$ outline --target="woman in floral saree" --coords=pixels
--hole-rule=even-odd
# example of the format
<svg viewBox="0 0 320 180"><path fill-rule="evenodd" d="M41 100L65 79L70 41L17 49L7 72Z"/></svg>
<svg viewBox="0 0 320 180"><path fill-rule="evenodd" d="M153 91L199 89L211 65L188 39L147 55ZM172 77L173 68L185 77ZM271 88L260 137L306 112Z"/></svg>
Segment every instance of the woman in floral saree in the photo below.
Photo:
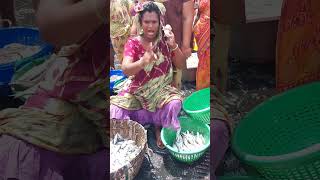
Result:
<svg viewBox="0 0 320 180"><path fill-rule="evenodd" d="M110 118L122 120L131 119L143 124L150 123L156 125L156 132L157 146L163 149L163 145L160 136L161 127L170 127L176 130L181 128L177 116L181 109L182 93L171 85L173 78L173 64L179 68L185 68L186 64L184 57L179 47L175 41L172 31L167 37L164 37L162 29L163 25L163 15L157 5L152 2L145 2L142 4L138 4L135 9L137 12L137 29L140 35L129 39L125 46L124 53L124 58L122 64L122 68L125 74L129 76L128 85L124 87L120 93L116 96L111 96Z"/></svg>
<svg viewBox="0 0 320 180"><path fill-rule="evenodd" d="M210 31L210 1L208 0L198 0L199 4L199 8L198 11L199 15L199 19L195 25L194 30L195 37L198 47L198 52L199 62L197 70L196 79L196 89L199 90L204 88L208 88L210 85Z"/></svg>
<svg viewBox="0 0 320 180"><path fill-rule="evenodd" d="M124 46L130 35L130 31L132 24L132 16L131 11L134 4L133 0L111 0L110 3L110 35L114 51L115 51L116 59L117 60L121 63L123 58L123 52Z"/></svg>

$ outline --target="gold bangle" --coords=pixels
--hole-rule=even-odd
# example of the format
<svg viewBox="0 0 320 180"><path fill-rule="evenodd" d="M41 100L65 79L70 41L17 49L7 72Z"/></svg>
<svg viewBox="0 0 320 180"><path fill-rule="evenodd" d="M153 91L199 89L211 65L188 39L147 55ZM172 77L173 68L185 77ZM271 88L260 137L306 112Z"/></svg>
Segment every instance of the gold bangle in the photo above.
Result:
<svg viewBox="0 0 320 180"><path fill-rule="evenodd" d="M178 49L179 45L178 47L178 44L175 45L177 46L170 51L176 51L174 50Z"/></svg>

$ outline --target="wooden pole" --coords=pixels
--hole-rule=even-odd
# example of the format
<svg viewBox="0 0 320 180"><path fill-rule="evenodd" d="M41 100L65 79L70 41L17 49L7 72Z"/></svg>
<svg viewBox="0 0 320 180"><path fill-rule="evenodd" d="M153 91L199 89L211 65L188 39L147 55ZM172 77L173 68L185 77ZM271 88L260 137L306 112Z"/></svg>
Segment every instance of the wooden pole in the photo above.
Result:
<svg viewBox="0 0 320 180"><path fill-rule="evenodd" d="M216 85L220 92L225 93L227 88L228 74L228 62L229 54L231 30L230 25L226 25L217 23L215 23L216 32L215 39L214 44L215 42L215 47L213 53L213 58L211 62L213 63L213 81Z"/></svg>

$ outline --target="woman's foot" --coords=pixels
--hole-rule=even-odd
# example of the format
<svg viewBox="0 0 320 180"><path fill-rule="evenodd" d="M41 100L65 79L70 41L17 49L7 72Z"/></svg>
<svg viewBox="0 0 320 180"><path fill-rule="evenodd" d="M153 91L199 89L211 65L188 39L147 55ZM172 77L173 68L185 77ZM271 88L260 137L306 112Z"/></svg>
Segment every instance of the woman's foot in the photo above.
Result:
<svg viewBox="0 0 320 180"><path fill-rule="evenodd" d="M162 128L158 126L156 126L155 129L156 133L155 131L156 137L156 143L158 148L160 149L164 149L165 147L161 139L161 130Z"/></svg>

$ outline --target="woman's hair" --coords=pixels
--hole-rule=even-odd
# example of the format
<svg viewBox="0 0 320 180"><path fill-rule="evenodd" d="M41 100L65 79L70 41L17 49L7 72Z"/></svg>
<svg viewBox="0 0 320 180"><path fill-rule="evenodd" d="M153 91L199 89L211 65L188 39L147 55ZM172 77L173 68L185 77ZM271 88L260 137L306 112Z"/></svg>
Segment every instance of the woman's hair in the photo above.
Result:
<svg viewBox="0 0 320 180"><path fill-rule="evenodd" d="M160 24L160 20L161 12L157 5L156 4L152 2L149 2L143 5L143 9L139 14L139 22L141 26L142 24L142 19L143 15L147 12L155 12L157 14L159 22Z"/></svg>

